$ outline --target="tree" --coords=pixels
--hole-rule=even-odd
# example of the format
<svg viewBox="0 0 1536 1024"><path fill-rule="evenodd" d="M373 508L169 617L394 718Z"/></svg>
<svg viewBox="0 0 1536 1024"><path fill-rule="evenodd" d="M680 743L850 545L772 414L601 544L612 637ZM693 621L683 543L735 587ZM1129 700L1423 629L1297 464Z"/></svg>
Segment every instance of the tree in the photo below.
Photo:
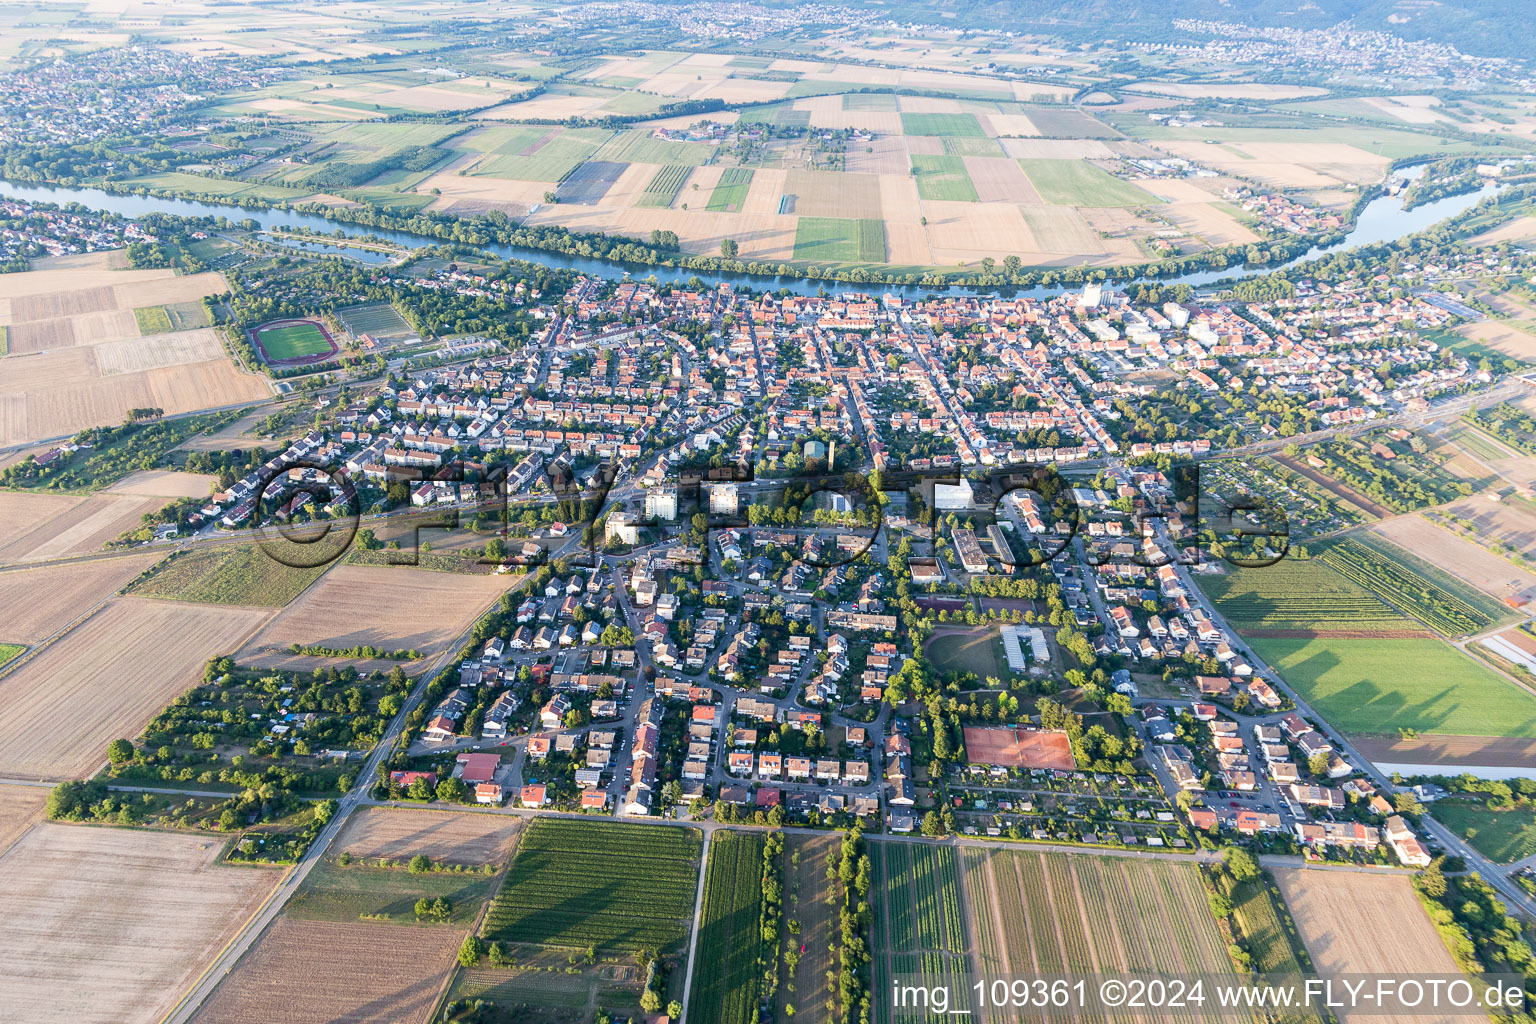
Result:
<svg viewBox="0 0 1536 1024"><path fill-rule="evenodd" d="M1208 900L1212 913L1219 919L1226 919L1233 912L1233 904L1231 899L1225 894L1213 892L1208 894Z"/></svg>
<svg viewBox="0 0 1536 1024"><path fill-rule="evenodd" d="M458 961L461 966L468 967L476 966L485 952L484 942L476 935L470 934L464 940L458 952Z"/></svg>
<svg viewBox="0 0 1536 1024"><path fill-rule="evenodd" d="M739 252L739 246L737 241L733 239L728 238L721 241L720 249L722 257L729 259L735 259Z"/></svg>
<svg viewBox="0 0 1536 1024"><path fill-rule="evenodd" d="M133 760L135 753L133 745L129 740L120 738L110 742L107 749L107 756L112 765L120 766Z"/></svg>
<svg viewBox="0 0 1536 1024"><path fill-rule="evenodd" d="M681 1017L683 1009L681 1002L677 1000L673 1000L667 1006L668 1016L674 1020L678 1020Z"/></svg>
<svg viewBox="0 0 1536 1024"><path fill-rule="evenodd" d="M413 857L409 863L408 870L410 874L423 874L429 872L432 867L432 863L429 857L422 854L418 854Z"/></svg>
<svg viewBox="0 0 1536 1024"><path fill-rule="evenodd" d="M922 835L932 838L936 838L944 835L944 829L942 821L935 812L929 811L922 819L920 828Z"/></svg>
<svg viewBox="0 0 1536 1024"><path fill-rule="evenodd" d="M1248 851L1234 847L1227 849L1224 853L1224 863L1227 870L1235 880L1242 882L1254 880L1259 877L1260 871L1257 863L1253 856Z"/></svg>
<svg viewBox="0 0 1536 1024"><path fill-rule="evenodd" d="M1319 751L1308 758L1308 769L1313 776L1323 777L1328 774L1331 758L1328 752Z"/></svg>
<svg viewBox="0 0 1536 1024"><path fill-rule="evenodd" d="M437 799L446 802L462 802L467 798L468 788L461 780L450 777L439 783L436 790Z"/></svg>
<svg viewBox="0 0 1536 1024"><path fill-rule="evenodd" d="M653 1014L658 1012L662 1006L660 997L654 989L647 987L640 998L640 1006L645 1012Z"/></svg>

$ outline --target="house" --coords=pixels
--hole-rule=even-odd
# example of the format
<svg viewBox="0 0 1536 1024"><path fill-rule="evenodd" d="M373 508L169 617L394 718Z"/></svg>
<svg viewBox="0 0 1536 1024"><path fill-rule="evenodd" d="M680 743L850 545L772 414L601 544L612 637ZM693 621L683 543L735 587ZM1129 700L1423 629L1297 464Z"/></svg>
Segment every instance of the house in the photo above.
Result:
<svg viewBox="0 0 1536 1024"><path fill-rule="evenodd" d="M812 762L807 758L787 758L786 767L790 780L809 780L812 772Z"/></svg>
<svg viewBox="0 0 1536 1024"><path fill-rule="evenodd" d="M1218 819L1216 813L1209 808L1201 807L1191 807L1188 813L1189 821L1193 828L1209 831L1216 827Z"/></svg>
<svg viewBox="0 0 1536 1024"><path fill-rule="evenodd" d="M608 808L608 797L606 791L599 789L588 789L581 794L580 808L585 812L594 812L605 813Z"/></svg>
<svg viewBox="0 0 1536 1024"><path fill-rule="evenodd" d="M425 740L436 742L446 742L454 738L456 730L455 721L441 714L432 718L428 723L422 734Z"/></svg>
<svg viewBox="0 0 1536 1024"><path fill-rule="evenodd" d="M1393 815L1386 820L1383 830L1384 837L1402 863L1408 866L1425 867L1430 863L1431 858L1401 815Z"/></svg>
<svg viewBox="0 0 1536 1024"><path fill-rule="evenodd" d="M527 757L534 761L541 761L546 760L551 750L552 742L548 736L536 736L530 738L527 745Z"/></svg>
<svg viewBox="0 0 1536 1024"><path fill-rule="evenodd" d="M778 754L762 754L758 761L758 778L768 780L776 780L781 777L783 770L783 756Z"/></svg>
<svg viewBox="0 0 1536 1024"><path fill-rule="evenodd" d="M521 806L530 808L546 806L549 802L546 787L541 784L530 784L522 787L519 794L519 802Z"/></svg>
<svg viewBox="0 0 1536 1024"><path fill-rule="evenodd" d="M738 776L750 776L753 769L754 756L749 752L733 752L727 754L727 769L730 774Z"/></svg>
<svg viewBox="0 0 1536 1024"><path fill-rule="evenodd" d="M460 753L456 759L456 764L461 767L457 775L467 785L474 785L479 783L492 781L500 765L500 756L493 753Z"/></svg>
<svg viewBox="0 0 1536 1024"><path fill-rule="evenodd" d="M504 798L503 787L499 784L492 782L482 782L475 786L476 803L499 806Z"/></svg>
<svg viewBox="0 0 1536 1024"><path fill-rule="evenodd" d="M391 771L390 776L391 785L407 788L417 781L424 781L428 787L435 789L437 782L437 773L428 771Z"/></svg>

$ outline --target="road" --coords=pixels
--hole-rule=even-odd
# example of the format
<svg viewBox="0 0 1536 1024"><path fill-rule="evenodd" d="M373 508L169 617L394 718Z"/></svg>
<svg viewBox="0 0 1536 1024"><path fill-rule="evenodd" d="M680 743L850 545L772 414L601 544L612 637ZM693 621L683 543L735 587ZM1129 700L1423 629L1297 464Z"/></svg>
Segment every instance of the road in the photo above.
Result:
<svg viewBox="0 0 1536 1024"><path fill-rule="evenodd" d="M1327 718L1316 710L1249 646L1224 618L1214 604L1194 582L1188 566L1176 565L1175 570L1191 600L1200 607L1226 636L1231 647L1249 661L1257 675L1295 702L1297 713L1313 721L1327 725ZM1427 833L1444 848L1460 856L1492 886L1506 903L1536 921L1536 901L1507 875L1507 868L1494 864L1458 837L1442 824L1426 813L1420 820ZM1331 726L1326 727L1326 736L1351 764L1363 771L1380 790L1390 795L1399 789L1371 760L1355 749L1346 737ZM1160 540L1170 542L1160 528Z"/></svg>

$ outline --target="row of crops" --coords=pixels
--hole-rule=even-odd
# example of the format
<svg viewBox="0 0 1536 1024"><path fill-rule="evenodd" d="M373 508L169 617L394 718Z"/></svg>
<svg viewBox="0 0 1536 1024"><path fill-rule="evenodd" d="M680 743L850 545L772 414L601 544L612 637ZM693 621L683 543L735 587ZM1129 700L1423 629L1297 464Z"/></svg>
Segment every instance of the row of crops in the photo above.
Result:
<svg viewBox="0 0 1536 1024"><path fill-rule="evenodd" d="M1408 620L1369 591L1315 560L1288 558L1268 567L1236 570L1226 576L1209 578L1200 584L1214 600L1223 616L1238 630L1327 628L1332 629L1402 628L1412 626Z"/></svg>
<svg viewBox="0 0 1536 1024"><path fill-rule="evenodd" d="M1138 859L1094 856L1070 857L1042 852L1003 849L994 851L966 850L964 888L983 970L1000 975L1137 972L1156 971L1179 974L1226 972L1231 966L1194 865ZM1090 1021L1104 1019L1090 1013L1079 1018ZM1000 1018L989 1012L988 1023Z"/></svg>
<svg viewBox="0 0 1536 1024"><path fill-rule="evenodd" d="M652 207L667 207L671 205L692 170L690 166L678 165L668 165L659 169L649 181L637 205Z"/></svg>
<svg viewBox="0 0 1536 1024"><path fill-rule="evenodd" d="M1330 545L1320 556L1321 560L1343 576L1386 601L1400 607L1443 634L1454 636L1477 633L1493 622L1479 610L1403 564L1389 560L1380 553L1355 542L1346 540Z"/></svg>
<svg viewBox="0 0 1536 1024"><path fill-rule="evenodd" d="M535 943L575 949L672 951L681 946L690 925L697 884L701 837L699 830L610 822L538 818L526 830L501 888L489 908L482 931L485 939L513 943Z"/></svg>
<svg viewBox="0 0 1536 1024"><path fill-rule="evenodd" d="M693 1024L750 1024L758 1001L761 977L757 968L763 945L760 929L764 883L764 851L768 841L765 834L722 831L712 839L708 860L689 1018Z"/></svg>

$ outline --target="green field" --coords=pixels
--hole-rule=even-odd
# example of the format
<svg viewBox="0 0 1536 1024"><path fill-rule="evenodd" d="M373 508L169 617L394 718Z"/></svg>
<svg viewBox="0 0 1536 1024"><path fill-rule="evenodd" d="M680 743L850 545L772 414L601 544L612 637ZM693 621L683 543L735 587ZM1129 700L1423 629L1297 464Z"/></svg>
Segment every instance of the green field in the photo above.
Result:
<svg viewBox="0 0 1536 1024"><path fill-rule="evenodd" d="M325 566L305 569L283 565L255 545L208 548L193 551L157 564L144 579L132 585L131 592L140 596L200 603L282 607L324 572Z"/></svg>
<svg viewBox="0 0 1536 1024"><path fill-rule="evenodd" d="M1143 189L1117 178L1085 160L1019 159L1020 164L1046 204L1091 208L1133 206L1156 203L1157 199Z"/></svg>
<svg viewBox="0 0 1536 1024"><path fill-rule="evenodd" d="M894 112L898 110L897 97L891 94L873 93L846 93L842 98L843 110L856 110Z"/></svg>
<svg viewBox="0 0 1536 1024"><path fill-rule="evenodd" d="M708 146L696 143L667 140L654 137L651 132L643 129L620 132L606 141L601 147L594 158L600 160L627 163L681 164L691 166L704 165L714 151Z"/></svg>
<svg viewBox="0 0 1536 1024"><path fill-rule="evenodd" d="M701 837L697 830L600 821L537 818L530 824L481 928L487 940L605 951L651 949L665 954L679 950L689 933L698 878Z"/></svg>
<svg viewBox="0 0 1536 1024"><path fill-rule="evenodd" d="M465 929L472 924L494 886L494 875L469 872L429 872L413 875L405 868L382 868L354 862L344 868L331 859L322 860L311 872L283 912L304 920L355 922L367 915L370 919L385 918L392 924L417 924L414 906L417 899L447 898L453 906L449 924Z"/></svg>
<svg viewBox="0 0 1536 1024"><path fill-rule="evenodd" d="M685 165L669 165L659 168L649 182L636 205L644 207L670 207L693 168Z"/></svg>
<svg viewBox="0 0 1536 1024"><path fill-rule="evenodd" d="M710 197L707 207L708 211L725 212L739 212L742 208L748 193L753 176L753 170L745 168L729 168L724 170Z"/></svg>
<svg viewBox="0 0 1536 1024"><path fill-rule="evenodd" d="M134 309L134 315L140 334L144 336L170 332L173 328L170 315L165 306L156 306L142 307Z"/></svg>
<svg viewBox="0 0 1536 1024"><path fill-rule="evenodd" d="M975 188L968 175L962 158L958 156L917 154L910 156L920 197L924 200L977 202L979 198Z"/></svg>
<svg viewBox="0 0 1536 1024"><path fill-rule="evenodd" d="M1439 734L1536 738L1536 697L1498 676L1449 645L1434 639L1328 639L1255 639L1250 642L1260 657L1277 669L1292 686L1330 722L1347 733L1395 736L1401 727Z"/></svg>
<svg viewBox="0 0 1536 1024"><path fill-rule="evenodd" d="M1413 629L1414 623L1363 588L1340 575L1322 561L1288 557L1274 565L1262 568L1232 569L1225 576L1201 578L1200 586L1213 600L1221 614L1240 632L1292 629Z"/></svg>
<svg viewBox="0 0 1536 1024"><path fill-rule="evenodd" d="M1529 803L1506 810L1497 810L1478 800L1467 798L1451 798L1435 801L1431 814L1464 839L1478 851L1496 863L1507 864L1536 854L1536 808Z"/></svg>
<svg viewBox="0 0 1536 1024"><path fill-rule="evenodd" d="M763 864L766 836L760 833L717 832L711 840L698 938L698 958L695 965L689 1015L692 1024L751 1024L758 999L759 977L757 961L762 945L758 922L762 908Z"/></svg>
<svg viewBox="0 0 1536 1024"><path fill-rule="evenodd" d="M1000 158L1007 156L1002 147L994 138L944 137L943 146L945 154L959 156L993 157Z"/></svg>
<svg viewBox="0 0 1536 1024"><path fill-rule="evenodd" d="M949 633L933 638L928 642L925 652L935 671L942 673L952 671L969 672L984 680L989 677L1008 678L1007 663L1003 656L1001 641L997 630L991 627L983 627L968 633Z"/></svg>
<svg viewBox="0 0 1536 1024"><path fill-rule="evenodd" d="M0 325L0 357L9 354L9 327Z"/></svg>
<svg viewBox="0 0 1536 1024"><path fill-rule="evenodd" d="M826 262L879 262L885 259L884 228L881 220L801 217L797 225L794 255L796 259L816 260Z"/></svg>
<svg viewBox="0 0 1536 1024"><path fill-rule="evenodd" d="M938 136L948 138L987 138L986 134L974 114L962 113L901 113L903 134L914 136Z"/></svg>
<svg viewBox="0 0 1536 1024"><path fill-rule="evenodd" d="M518 180L558 182L586 160L593 158L607 132L595 133L591 130L564 131L526 156L520 152L530 146L532 142L525 142L516 152L506 153L500 147L494 155L476 165L472 174ZM541 131L533 142L543 137L548 131Z"/></svg>
<svg viewBox="0 0 1536 1024"><path fill-rule="evenodd" d="M27 648L23 645L8 643L0 643L0 667L13 660L21 654Z"/></svg>
<svg viewBox="0 0 1536 1024"><path fill-rule="evenodd" d="M261 347L272 362L281 362L329 353L333 347L323 331L313 323L299 323L279 327L257 328L255 333Z"/></svg>

